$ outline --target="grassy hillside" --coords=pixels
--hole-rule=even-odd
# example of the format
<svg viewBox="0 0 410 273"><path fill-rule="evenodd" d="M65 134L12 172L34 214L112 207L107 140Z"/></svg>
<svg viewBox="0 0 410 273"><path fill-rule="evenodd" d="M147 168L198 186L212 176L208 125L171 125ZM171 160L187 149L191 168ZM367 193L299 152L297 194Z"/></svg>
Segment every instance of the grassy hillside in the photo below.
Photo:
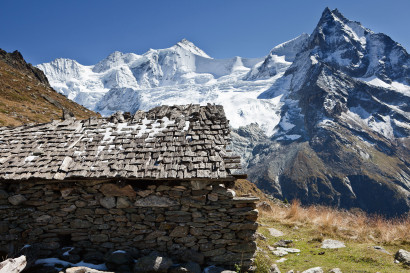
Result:
<svg viewBox="0 0 410 273"><path fill-rule="evenodd" d="M64 96L58 93L49 86L46 78L42 79L38 76L42 72L25 63L20 54L10 53L6 53L2 51L0 62L0 126L16 126L28 123L39 123L48 122L54 119L62 118L63 108L74 114L77 119L84 119L99 115L68 99Z"/></svg>
<svg viewBox="0 0 410 273"><path fill-rule="evenodd" d="M342 272L410 272L410 268L394 262L394 254L400 249L410 250L410 216L399 219L387 220L377 216L370 216L360 211L344 211L322 206L314 206L302 207L299 202L295 201L290 204L284 204L277 200L269 202L271 209L263 210L259 208L260 215L258 221L260 225L258 232L267 238L265 240L261 235L257 240L259 251L256 258L257 272L269 272L270 264L277 264L282 273L291 270L300 271L319 266L326 272L333 268L340 268ZM290 240L294 242L289 246L302 250L297 254L289 254L283 257L288 260L282 262L277 262L281 257L274 256L268 247L273 247L275 242L280 240ZM255 195L266 201L270 199L251 183L245 180L238 180L235 189L238 195L250 194ZM346 247L338 249L320 249L321 243L324 239L332 239L339 240L345 243ZM283 232L284 236L276 237L270 235L269 228L274 228ZM384 248L385 252L375 248L375 246Z"/></svg>

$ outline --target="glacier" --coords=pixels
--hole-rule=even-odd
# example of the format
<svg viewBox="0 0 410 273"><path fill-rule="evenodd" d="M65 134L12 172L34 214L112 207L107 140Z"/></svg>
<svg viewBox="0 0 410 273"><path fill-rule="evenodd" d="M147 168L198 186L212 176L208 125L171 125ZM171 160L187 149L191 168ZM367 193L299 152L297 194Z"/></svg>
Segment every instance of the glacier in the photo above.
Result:
<svg viewBox="0 0 410 273"><path fill-rule="evenodd" d="M272 98L264 99L258 98L261 94L270 88L277 80L281 78L303 43L310 35L304 34L274 48L266 58L247 58L235 57L228 59L213 59L191 42L184 39L170 48L156 50L152 49L141 55L130 53L115 52L95 65L85 66L73 60L60 58L48 63L37 65L47 76L52 87L59 92L78 103L105 116L110 115L116 111L133 112L139 110L148 110L159 105L190 104L202 104L213 103L223 105L231 125L236 128L253 123L257 123L267 135L272 135L280 122L283 92Z"/></svg>

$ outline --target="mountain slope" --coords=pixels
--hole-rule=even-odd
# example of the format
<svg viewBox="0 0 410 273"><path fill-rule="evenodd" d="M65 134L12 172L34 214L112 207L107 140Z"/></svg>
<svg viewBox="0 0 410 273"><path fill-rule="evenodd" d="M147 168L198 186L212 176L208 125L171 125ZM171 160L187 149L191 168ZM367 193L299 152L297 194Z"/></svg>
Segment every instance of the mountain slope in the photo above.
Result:
<svg viewBox="0 0 410 273"><path fill-rule="evenodd" d="M52 85L60 92L90 108L105 114L120 110L133 112L139 109L145 110L160 104L214 103L223 105L233 130L233 150L242 156L244 166L252 181L278 198L299 199L304 203L321 203L345 208L358 207L367 211L393 216L410 211L410 136L410 57L405 49L385 34L374 33L357 22L348 20L337 10L325 9L312 35L305 34L275 47L265 58L249 59L238 57L221 60L213 59L190 42L184 40L167 49L151 50L142 55L116 52L94 66L83 66L72 60L60 59L39 66L49 78Z"/></svg>
<svg viewBox="0 0 410 273"><path fill-rule="evenodd" d="M25 62L21 54L17 51L12 53L8 53L0 49L0 126L17 126L25 123L40 122L48 122L52 119L60 119L63 115L63 108L66 113L71 113L78 118L86 118L97 115L97 114L71 101L51 88L46 77L42 71Z"/></svg>

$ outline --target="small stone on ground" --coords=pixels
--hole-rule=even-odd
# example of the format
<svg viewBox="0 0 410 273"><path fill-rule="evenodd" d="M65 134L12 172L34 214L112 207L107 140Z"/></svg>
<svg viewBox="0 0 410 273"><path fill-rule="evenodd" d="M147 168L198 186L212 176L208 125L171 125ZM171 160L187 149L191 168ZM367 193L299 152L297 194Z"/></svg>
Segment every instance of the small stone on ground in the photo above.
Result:
<svg viewBox="0 0 410 273"><path fill-rule="evenodd" d="M374 249L384 253L387 254L391 255L391 253L390 253L383 248L384 247L378 246L373 246Z"/></svg>
<svg viewBox="0 0 410 273"><path fill-rule="evenodd" d="M320 267L314 267L316 268L311 268L304 271L301 273L324 273L323 269Z"/></svg>
<svg viewBox="0 0 410 273"><path fill-rule="evenodd" d="M402 249L400 249L395 255L395 259L404 264L410 266L410 252Z"/></svg>
<svg viewBox="0 0 410 273"><path fill-rule="evenodd" d="M284 235L285 234L281 231L274 228L268 228L268 230L271 236L276 237L280 237Z"/></svg>

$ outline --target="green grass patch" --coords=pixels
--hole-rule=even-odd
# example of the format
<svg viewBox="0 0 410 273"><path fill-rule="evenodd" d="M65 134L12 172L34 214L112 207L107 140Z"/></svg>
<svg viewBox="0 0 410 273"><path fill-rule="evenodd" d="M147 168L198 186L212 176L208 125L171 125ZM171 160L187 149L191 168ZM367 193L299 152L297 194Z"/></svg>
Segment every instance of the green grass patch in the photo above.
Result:
<svg viewBox="0 0 410 273"><path fill-rule="evenodd" d="M339 268L344 272L383 272L388 273L395 272L399 273L404 272L410 272L409 269L400 264L394 264L394 254L398 249L402 248L406 249L406 246L396 244L392 245L380 245L392 254L389 255L373 248L377 244L369 242L360 242L337 238L333 238L327 234L321 233L318 229L311 225L303 225L297 226L289 224L284 224L271 220L260 219L263 225L258 231L265 236L267 240L258 240L258 246L265 251L256 255L255 264L261 266L257 271L258 273L269 272L270 264L277 264L282 273L290 270L301 271L314 267L320 266L326 272L333 268ZM296 254L289 254L283 257L287 259L284 263L276 263L280 258L272 254L268 248L281 239L293 240L291 247L296 248L302 251ZM338 249L324 249L320 248L323 239L337 239L343 241L347 247ZM286 233L281 237L271 237L267 228L272 227Z"/></svg>

